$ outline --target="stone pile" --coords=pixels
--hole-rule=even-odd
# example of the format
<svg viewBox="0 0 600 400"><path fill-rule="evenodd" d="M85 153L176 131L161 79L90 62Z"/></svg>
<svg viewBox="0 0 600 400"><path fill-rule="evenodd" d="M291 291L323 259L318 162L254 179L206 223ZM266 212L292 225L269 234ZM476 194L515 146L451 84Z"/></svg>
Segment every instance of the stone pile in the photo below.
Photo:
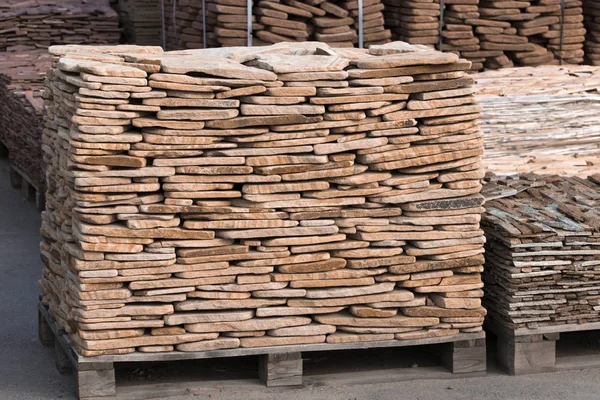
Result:
<svg viewBox="0 0 600 400"><path fill-rule="evenodd" d="M518 65L525 66L552 64L579 64L583 62L583 49L585 30L583 23L582 0L566 0L562 10L560 1L532 0L513 2L501 0L454 0L442 2L438 0L424 2L405 0L387 0L385 14L386 26L392 28L392 38L415 44L426 44L440 49L440 41L442 50L456 52L473 63L472 70L495 69Z"/></svg>
<svg viewBox="0 0 600 400"><path fill-rule="evenodd" d="M75 44L79 43L92 44L118 44L120 34L118 24L118 15L110 6L108 0L96 0L92 2L88 2L81 0L33 0L29 1L15 0L7 0L0 3L0 51L11 50L17 51L44 48L54 44Z"/></svg>
<svg viewBox="0 0 600 400"><path fill-rule="evenodd" d="M503 69L475 74L478 101L483 107L481 123L485 141L484 163L488 169L498 174L512 174L520 172L584 176L600 173L600 134L598 130L600 107L600 68L592 66L540 66Z"/></svg>
<svg viewBox="0 0 600 400"><path fill-rule="evenodd" d="M442 6L439 0L430 2L419 2L384 0L385 6L385 23L392 31L392 39L401 40L414 44L428 45L444 51L454 52L471 61L472 65L471 69L475 71L483 69L483 65L485 52L481 52L480 40L471 21L479 19L479 0L456 0L445 2Z"/></svg>
<svg viewBox="0 0 600 400"><path fill-rule="evenodd" d="M335 47L352 47L358 45L358 2L354 0L314 0L308 1L286 0L281 2L277 0L262 0L254 3L251 11L252 25L252 45L257 46L289 41L299 42L313 40L327 43ZM206 23L207 47L246 46L248 41L247 0L230 0L226 2L219 0L206 0L206 12L204 16ZM369 0L363 2L363 20L364 46L389 42L392 33L384 27L382 0ZM177 6L177 25L182 35L190 35L189 40L193 45L202 41L202 1L194 0ZM166 24L172 24L168 14L173 12L167 0ZM191 25L192 30L185 34L185 27ZM202 46L187 46L188 48L198 48ZM187 48L184 44L177 48Z"/></svg>
<svg viewBox="0 0 600 400"><path fill-rule="evenodd" d="M482 224L487 237L485 270L484 274L485 290L484 304L489 312L488 318L491 323L512 330L520 328L534 328L553 325L580 324L600 321L600 282L598 278L600 265L600 214L599 210L600 188L600 176L591 176L587 179L580 178L524 174L515 178L503 179L491 176L483 189L487 199Z"/></svg>
<svg viewBox="0 0 600 400"><path fill-rule="evenodd" d="M600 65L600 4L594 0L583 0L584 19L586 31L585 46L584 50L587 63L593 65Z"/></svg>
<svg viewBox="0 0 600 400"><path fill-rule="evenodd" d="M85 356L139 352L189 351L296 344L417 339L480 331L485 312L481 306L484 235L479 225L483 201L481 190L483 141L478 129L479 108L473 95L473 79L465 75L471 64L452 54L396 43L361 49L337 49L313 42L249 48L225 48L157 54L129 53L115 48L112 55L80 55L52 47L53 54L65 54L48 74L49 109L44 134L44 159L48 166L47 208L42 217L42 301L69 335L78 351Z"/></svg>
<svg viewBox="0 0 600 400"><path fill-rule="evenodd" d="M431 2L410 2L402 0L383 0L385 9L384 12L385 26L391 29L393 40L402 40L411 44L417 44L428 45L433 47L438 45L440 41L441 23L441 12L444 8L439 1Z"/></svg>
<svg viewBox="0 0 600 400"><path fill-rule="evenodd" d="M43 126L43 113L44 109L42 95L45 72L51 64L51 59L46 50L33 50L19 53L11 52L0 52L0 142L9 150L9 159L12 166L18 169L20 173L27 176L28 180L39 188L43 187L45 180L43 172L41 141Z"/></svg>
<svg viewBox="0 0 600 400"><path fill-rule="evenodd" d="M479 8L480 20L469 22L476 27L476 31L486 29L487 33L480 35L481 47L484 51L499 52L486 58L485 66L492 69L516 65L527 66L549 64L579 64L583 62L583 46L585 38L585 31L583 20L582 0L565 0L563 10L560 1L535 0L519 2L508 2L501 0L489 0L481 3Z"/></svg>
<svg viewBox="0 0 600 400"><path fill-rule="evenodd" d="M140 45L162 45L161 10L161 0L119 0L118 5L120 23L123 31L122 36L125 43L130 43Z"/></svg>
<svg viewBox="0 0 600 400"><path fill-rule="evenodd" d="M219 0L205 0L206 7L207 43L207 47L213 47L246 46L248 43L248 23L247 0L237 0L229 1L225 4ZM256 21L260 18L260 13L263 8L258 6L256 1L252 11L252 26L254 33L252 40L252 45L257 46L261 46L268 43L258 37L257 33L266 27ZM287 13L272 9L266 12L267 15L283 15L287 17ZM299 24L289 21L284 25L288 29L295 29ZM276 7L287 7L277 1ZM200 13L197 19L202 20L202 14ZM202 2L195 0L195 4Z"/></svg>
<svg viewBox="0 0 600 400"><path fill-rule="evenodd" d="M177 0L164 0L164 15L161 14L162 19L161 23L163 23L165 28L165 35L166 43L165 50L198 49L204 48L202 10L202 1L193 0L184 2Z"/></svg>

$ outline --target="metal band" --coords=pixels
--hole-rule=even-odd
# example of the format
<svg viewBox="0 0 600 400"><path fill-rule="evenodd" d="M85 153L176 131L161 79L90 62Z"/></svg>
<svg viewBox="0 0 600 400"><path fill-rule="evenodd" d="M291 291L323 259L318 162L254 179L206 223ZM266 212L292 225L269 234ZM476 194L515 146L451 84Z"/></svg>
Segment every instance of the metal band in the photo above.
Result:
<svg viewBox="0 0 600 400"><path fill-rule="evenodd" d="M206 7L205 0L202 0L202 26L203 44L203 48L207 48L207 43L206 24Z"/></svg>
<svg viewBox="0 0 600 400"><path fill-rule="evenodd" d="M364 31L363 10L363 0L358 0L358 31L359 29L358 36L358 42L359 48L364 48Z"/></svg>
<svg viewBox="0 0 600 400"><path fill-rule="evenodd" d="M559 60L561 66L563 62L563 56L562 56L564 41L564 28L565 8L565 0L561 0L561 6L560 37L560 44L559 46L560 58Z"/></svg>
<svg viewBox="0 0 600 400"><path fill-rule="evenodd" d="M247 0L247 46L252 48L253 38L252 17L252 13L253 1L251 0Z"/></svg>
<svg viewBox="0 0 600 400"><path fill-rule="evenodd" d="M440 0L440 6L439 27L439 44L438 49L439 51L443 51L443 38L442 34L444 25L444 14L445 4L444 0Z"/></svg>
<svg viewBox="0 0 600 400"><path fill-rule="evenodd" d="M173 12L172 19L173 31L175 42L175 46L179 47L178 44L177 32L176 15L177 4L177 0L173 0Z"/></svg>
<svg viewBox="0 0 600 400"><path fill-rule="evenodd" d="M161 0L161 16L162 36L162 46L164 50L167 50L166 45L166 35L165 16L165 7L164 0Z"/></svg>

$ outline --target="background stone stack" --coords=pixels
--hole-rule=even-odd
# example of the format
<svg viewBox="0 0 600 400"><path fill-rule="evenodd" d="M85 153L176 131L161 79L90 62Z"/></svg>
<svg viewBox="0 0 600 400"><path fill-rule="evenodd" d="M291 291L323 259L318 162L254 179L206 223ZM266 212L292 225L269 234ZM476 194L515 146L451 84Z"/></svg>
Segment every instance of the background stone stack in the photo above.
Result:
<svg viewBox="0 0 600 400"><path fill-rule="evenodd" d="M440 16L440 1L416 2L405 0L395 1L387 0L385 14L386 25L392 29L394 39L404 40L410 43L430 45L439 49L440 33L442 37L444 51L458 51L461 56L473 62L472 70L507 68L517 65L527 66L547 64L580 64L583 60L584 33L582 0L566 0L564 12L564 21L562 25L561 2L557 0L528 0L520 2L509 2L502 0L451 0L444 3L444 15ZM444 21L440 30L440 17Z"/></svg>
<svg viewBox="0 0 600 400"><path fill-rule="evenodd" d="M479 26L497 27L498 33L491 33L480 36L482 50L502 51L506 57L499 56L486 59L486 68L496 68L517 65L526 66L548 64L579 64L583 62L583 46L585 35L585 29L583 23L582 0L565 0L564 18L562 22L561 1L552 1L536 0L513 3L497 0L490 0L480 3L479 11L481 20L473 24ZM563 38L563 43L561 47L561 34ZM501 34L499 28L505 29Z"/></svg>
<svg viewBox="0 0 600 400"><path fill-rule="evenodd" d="M584 49L586 61L588 64L595 65L600 65L600 4L593 0L583 0L583 6L586 32L585 45Z"/></svg>
<svg viewBox="0 0 600 400"><path fill-rule="evenodd" d="M17 51L44 48L54 44L84 43L89 44L116 44L119 40L118 15L110 6L108 0L99 0L91 2L87 2L80 0L33 0L25 2L21 0L8 0L0 3L0 51L9 50Z"/></svg>
<svg viewBox="0 0 600 400"><path fill-rule="evenodd" d="M207 41L208 47L235 46L247 46L247 0L241 0L229 1L225 3L219 0L207 0L206 3L207 10L206 14L207 22ZM259 16L265 8L264 15L289 15L268 7L263 7L256 1L252 17L253 25L253 31L256 31L253 37L253 45L260 46L268 43L261 39L256 34L265 28L263 24L258 22ZM294 29L296 24L284 21L284 26L288 29ZM197 17L201 20L202 16L200 13ZM279 7L284 5L277 4L274 6ZM197 4L201 2L196 0ZM281 18L279 16L278 23Z"/></svg>
<svg viewBox="0 0 600 400"><path fill-rule="evenodd" d="M140 45L162 45L161 0L119 0L118 6L120 22L123 30L122 35L125 43L130 43Z"/></svg>
<svg viewBox="0 0 600 400"><path fill-rule="evenodd" d="M51 59L46 50L32 50L21 53L9 52L0 52L0 140L9 151L9 157L11 165L27 176L38 188L42 188L45 182L43 171L41 144L43 125L43 105L42 92L46 70L50 67Z"/></svg>
<svg viewBox="0 0 600 400"><path fill-rule="evenodd" d="M483 142L478 127L479 108L473 96L472 79L464 75L470 64L454 55L397 43L362 49L336 49L314 42L261 47L216 49L157 54L128 54L116 47L112 55L71 56L63 48L50 50L55 54L66 54L48 74L49 109L44 136L44 160L48 163L47 208L43 214L41 250L44 266L40 287L46 304L84 356L134 352L187 351L309 343L413 339L480 331L485 313L480 301L484 235L479 226L483 200L481 190Z"/></svg>
<svg viewBox="0 0 600 400"><path fill-rule="evenodd" d="M581 324L600 321L600 282L598 278L600 262L600 214L598 210L600 176L592 176L588 179L524 174L517 178L502 180L492 176L484 187L486 198L491 198L486 203L482 224L488 241L486 245L485 292L484 303L489 313L490 323L512 330L519 328L533 328L552 325Z"/></svg>
<svg viewBox="0 0 600 400"><path fill-rule="evenodd" d="M445 7L443 19L442 40L442 50L455 52L461 56L471 61L472 65L471 70L475 71L482 70L486 54L481 49L479 35L476 35L475 28L472 24L466 21L479 20L479 0L451 0L445 3Z"/></svg>
<svg viewBox="0 0 600 400"><path fill-rule="evenodd" d="M197 49L204 48L203 37L202 2L195 0L164 0L164 21L166 41L166 50Z"/></svg>
<svg viewBox="0 0 600 400"><path fill-rule="evenodd" d="M363 3L363 35L364 47L374 44L384 44L390 42L392 34L390 29L386 28L383 13L385 7L382 0L365 0ZM357 0L346 0L341 3L342 7L349 11L350 16L354 18L354 22L353 26L355 31L359 33L359 24L358 17L359 13Z"/></svg>
<svg viewBox="0 0 600 400"><path fill-rule="evenodd" d="M408 2L404 0L383 0L385 8L384 13L385 25L392 30L392 40L401 40L411 44L417 44L428 45L432 47L437 47L440 40L440 4L439 0L432 2Z"/></svg>
<svg viewBox="0 0 600 400"><path fill-rule="evenodd" d="M254 3L252 10L253 46L259 46L288 41L300 41L313 40L328 43L336 47L351 47L358 45L358 1L332 1L312 0L308 2L289 0L282 2L278 0L262 0ZM207 47L245 46L247 42L247 0L230 0L225 3L219 0L206 0ZM364 46L390 42L391 32L384 27L383 12L383 5L380 0L364 1L363 9L364 31ZM199 32L190 32L190 35L202 36L201 27L202 22L201 2L198 0L188 1L188 7L198 10L195 18L191 13L183 19L190 21L196 19L194 25L199 26ZM172 24L167 16L167 24Z"/></svg>
<svg viewBox="0 0 600 400"><path fill-rule="evenodd" d="M480 0L451 0L444 3L442 16L439 0L428 2L419 2L387 0L385 4L385 24L392 29L393 39L406 41L410 43L426 45L440 49L440 40L442 44L442 50L456 53L472 62L472 71L482 70L485 52L481 52L478 36L475 32L474 27L469 21L479 20L478 4Z"/></svg>
<svg viewBox="0 0 600 400"><path fill-rule="evenodd" d="M499 174L513 174L517 172L532 172L583 177L600 172L600 134L598 130L600 107L600 68L592 66L539 66L528 68L524 67L483 72L475 75L478 101L483 107L481 123L485 141L484 163L489 170Z"/></svg>

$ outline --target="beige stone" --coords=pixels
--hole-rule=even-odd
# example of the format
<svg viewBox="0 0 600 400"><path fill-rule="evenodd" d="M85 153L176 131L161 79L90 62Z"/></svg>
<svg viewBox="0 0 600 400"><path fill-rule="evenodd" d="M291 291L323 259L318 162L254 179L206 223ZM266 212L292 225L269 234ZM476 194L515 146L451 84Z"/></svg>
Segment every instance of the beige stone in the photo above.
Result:
<svg viewBox="0 0 600 400"><path fill-rule="evenodd" d="M312 323L311 324L302 326L293 327L289 327L274 329L267 331L269 336L279 337L300 336L314 336L321 335L330 334L336 331L336 327L331 325L324 325Z"/></svg>
<svg viewBox="0 0 600 400"><path fill-rule="evenodd" d="M319 335L317 336L301 336L279 337L268 337L268 336L256 338L241 338L241 347L258 347L279 346L301 344L311 344L324 343L326 336L324 335Z"/></svg>
<svg viewBox="0 0 600 400"><path fill-rule="evenodd" d="M393 340L394 338L394 333L384 334L368 334L360 333L362 334L357 334L342 332L337 332L328 336L327 337L327 343L342 343L357 342L378 341Z"/></svg>
<svg viewBox="0 0 600 400"><path fill-rule="evenodd" d="M333 314L314 315L314 319L318 322L325 324L364 327L422 327L435 325L439 323L439 319L434 317L414 317L398 316L386 318L367 318L355 317L347 313L337 313Z"/></svg>
<svg viewBox="0 0 600 400"><path fill-rule="evenodd" d="M194 323L217 322L242 321L251 319L254 315L253 310L245 310L241 311L206 312L202 313L195 312L193 313L177 313L165 316L164 320L167 325L177 325Z"/></svg>
<svg viewBox="0 0 600 400"><path fill-rule="evenodd" d="M311 320L310 318L302 317L281 317L279 318L266 318L252 319L244 321L222 322L199 323L185 324L185 329L189 332L194 332L198 333L211 332L242 331L249 331L266 330L310 324Z"/></svg>
<svg viewBox="0 0 600 400"><path fill-rule="evenodd" d="M176 349L179 351L189 352L198 351L209 351L225 349L236 348L240 346L240 339L236 338L220 338L216 339L210 340L205 340L197 342L184 343L176 345Z"/></svg>

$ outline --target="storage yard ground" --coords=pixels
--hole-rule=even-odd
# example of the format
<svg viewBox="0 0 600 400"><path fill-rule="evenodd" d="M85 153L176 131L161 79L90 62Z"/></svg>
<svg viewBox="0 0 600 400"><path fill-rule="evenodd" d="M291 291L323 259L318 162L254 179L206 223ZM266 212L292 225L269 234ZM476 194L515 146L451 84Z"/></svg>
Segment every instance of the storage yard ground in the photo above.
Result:
<svg viewBox="0 0 600 400"><path fill-rule="evenodd" d="M349 400L356 399L509 399L597 399L600 388L600 369L579 370L517 377L512 377L497 369L494 358L490 357L487 377L402 381L400 376L422 376L420 371L435 379L442 374L441 368L422 368L430 364L422 353L398 352L384 349L379 353L340 353L324 355L328 368L316 354L305 365L305 385L298 388L265 388L255 377L254 359L233 359L203 364L202 373L208 381L194 385L182 385L178 391L188 394L168 398L173 400L194 399L228 400L243 399L307 399ZM0 159L0 255L0 314L3 318L0 328L0 400L74 399L74 381L71 375L61 376L54 366L53 349L43 347L38 343L36 313L40 264L38 248L40 218L34 204L22 201L19 192L10 188L8 163ZM156 394L164 393L162 383L185 378L184 373L177 369L178 364L171 364L165 369L153 367L141 368L134 367L117 372L127 385L136 386L156 382L151 391ZM399 372L389 367L409 366L416 362L420 367ZM589 346L599 348L598 337L587 338ZM357 357L367 369L357 371ZM558 346L569 346L565 335ZM493 357L493 342L489 354ZM578 336L574 341L582 341Z"/></svg>

